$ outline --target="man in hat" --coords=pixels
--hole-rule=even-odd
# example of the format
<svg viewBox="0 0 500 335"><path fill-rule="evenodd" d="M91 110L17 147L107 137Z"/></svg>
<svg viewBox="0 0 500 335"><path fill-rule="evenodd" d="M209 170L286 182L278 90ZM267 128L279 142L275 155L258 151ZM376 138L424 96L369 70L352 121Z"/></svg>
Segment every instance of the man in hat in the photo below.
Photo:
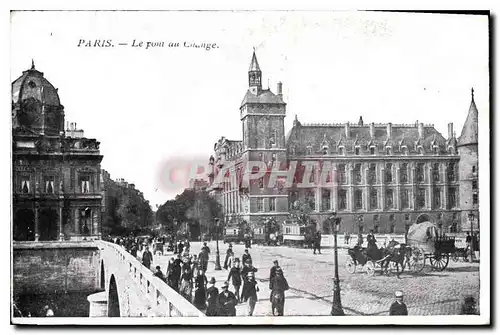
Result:
<svg viewBox="0 0 500 335"><path fill-rule="evenodd" d="M408 315L407 305L403 302L403 292L401 291L396 291L395 294L396 300L391 304L390 309L389 315Z"/></svg>
<svg viewBox="0 0 500 335"><path fill-rule="evenodd" d="M232 278L232 284L234 288L235 292L235 295L239 303L240 299L240 295L239 292L241 285L242 281L241 276L241 272L240 263L238 258L235 258L234 263L230 270L227 280L229 282Z"/></svg>
<svg viewBox="0 0 500 335"><path fill-rule="evenodd" d="M149 250L149 246L147 244L143 253L142 258L142 263L146 268L150 269L151 263L153 262L153 258L152 254Z"/></svg>
<svg viewBox="0 0 500 335"><path fill-rule="evenodd" d="M206 242L204 242L199 255L200 265L202 270L206 272L208 264L210 251L210 248L208 247Z"/></svg>
<svg viewBox="0 0 500 335"><path fill-rule="evenodd" d="M274 260L273 264L274 264L270 270L269 284L269 288L271 291L271 293L273 288L274 278L275 278L277 269L281 269L279 266L278 260Z"/></svg>
<svg viewBox="0 0 500 335"><path fill-rule="evenodd" d="M318 250L318 253L321 254L321 232L319 231L317 231L314 238L313 247L313 254L316 254L316 250Z"/></svg>
<svg viewBox="0 0 500 335"><path fill-rule="evenodd" d="M154 276L155 276L164 281L166 280L164 275L162 271L161 272L161 268L158 264L158 266L156 266L156 271L154 272Z"/></svg>
<svg viewBox="0 0 500 335"><path fill-rule="evenodd" d="M217 316L217 301L219 293L218 289L214 286L216 282L215 277L212 277L208 283L209 283L209 287L207 288L206 295L206 304L207 302L206 316Z"/></svg>
<svg viewBox="0 0 500 335"><path fill-rule="evenodd" d="M218 295L217 302L217 316L236 316L236 309L235 307L237 303L237 299L233 293L229 291L229 284L226 280L222 286L222 292Z"/></svg>
<svg viewBox="0 0 500 335"><path fill-rule="evenodd" d="M243 302L244 301L248 301L248 316L252 316L257 300L257 293L259 289L257 285L257 281L255 280L255 276L253 272L249 272L244 284L241 297Z"/></svg>
<svg viewBox="0 0 500 335"><path fill-rule="evenodd" d="M248 249L246 249L245 248L244 253L242 257L242 260L243 264L246 264L248 259L249 260L251 261L252 259L251 254L250 256Z"/></svg>
<svg viewBox="0 0 500 335"><path fill-rule="evenodd" d="M246 259L246 263L245 261L243 268L241 270L241 276L243 280L245 279L248 273L253 272L257 272L258 270L254 267L250 264L252 264L251 259Z"/></svg>
<svg viewBox="0 0 500 335"><path fill-rule="evenodd" d="M233 250L232 249L232 244L230 243L228 248L226 252L226 258L225 256L224 266L223 266L226 271L228 269L228 265L229 261L234 254Z"/></svg>

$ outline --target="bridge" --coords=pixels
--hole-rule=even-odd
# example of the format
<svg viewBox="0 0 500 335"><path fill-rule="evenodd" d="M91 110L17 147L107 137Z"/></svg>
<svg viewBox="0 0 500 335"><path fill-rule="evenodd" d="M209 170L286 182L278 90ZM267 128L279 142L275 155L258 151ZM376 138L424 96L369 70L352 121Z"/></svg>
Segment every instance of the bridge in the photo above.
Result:
<svg viewBox="0 0 500 335"><path fill-rule="evenodd" d="M103 316L114 317L178 317L201 317L205 315L160 279L154 276L152 272L120 246L109 242L99 240L95 242L100 250L100 260L99 273L102 292L89 296L91 317Z"/></svg>

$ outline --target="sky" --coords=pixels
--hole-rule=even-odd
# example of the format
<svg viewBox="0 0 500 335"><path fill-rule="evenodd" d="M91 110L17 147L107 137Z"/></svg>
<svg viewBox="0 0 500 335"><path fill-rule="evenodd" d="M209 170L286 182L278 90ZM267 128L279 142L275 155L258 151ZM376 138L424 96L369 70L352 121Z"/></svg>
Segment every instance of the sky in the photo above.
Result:
<svg viewBox="0 0 500 335"><path fill-rule="evenodd" d="M196 12L55 12L14 12L11 16L11 83L31 66L31 61L59 91L60 99L65 108L66 121L76 122L88 138L96 138L101 142L102 166L115 178L123 178L141 190L154 208L183 190L163 187L160 176L174 160L207 159L213 152L214 143L222 136L241 141L240 104L248 88L247 73L254 47L263 73L263 86L276 92L277 81L283 82L284 99L287 103L286 132L291 128L295 113L302 123L313 122L326 123L357 122L361 115L365 123L412 123L416 121L433 124L446 138L448 122L452 122L459 137L471 100L470 89L474 87L480 123L489 118L488 20L486 16L408 13L255 11L240 12L220 11ZM217 44L212 50L184 47L184 43ZM89 41L94 46L96 40L109 40L114 47L87 47ZM145 47L148 42L164 42L163 47ZM168 47L169 43L179 43L180 47Z"/></svg>

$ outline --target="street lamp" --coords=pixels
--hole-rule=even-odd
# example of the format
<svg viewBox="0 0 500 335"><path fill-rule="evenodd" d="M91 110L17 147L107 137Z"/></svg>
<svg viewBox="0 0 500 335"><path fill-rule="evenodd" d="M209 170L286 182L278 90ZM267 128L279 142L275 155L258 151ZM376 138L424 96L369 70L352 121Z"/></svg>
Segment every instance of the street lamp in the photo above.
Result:
<svg viewBox="0 0 500 335"><path fill-rule="evenodd" d="M473 261L474 249L474 243L473 230L473 226L474 216L473 212L471 212L468 214L468 218L470 222L470 231L471 241L470 250L471 258L471 262Z"/></svg>
<svg viewBox="0 0 500 335"><path fill-rule="evenodd" d="M334 236L334 253L335 271L335 275L333 281L333 300L331 312L331 316L341 316L345 315L342 306L341 301L339 280L338 269L338 255L337 238L338 228L342 218L338 218L336 212L333 212L328 219L332 225L332 228Z"/></svg>
<svg viewBox="0 0 500 335"><path fill-rule="evenodd" d="M215 269L213 270L221 270L220 260L219 243L219 235L218 231L219 229L219 225L220 219L218 218L215 219L216 235L216 252Z"/></svg>

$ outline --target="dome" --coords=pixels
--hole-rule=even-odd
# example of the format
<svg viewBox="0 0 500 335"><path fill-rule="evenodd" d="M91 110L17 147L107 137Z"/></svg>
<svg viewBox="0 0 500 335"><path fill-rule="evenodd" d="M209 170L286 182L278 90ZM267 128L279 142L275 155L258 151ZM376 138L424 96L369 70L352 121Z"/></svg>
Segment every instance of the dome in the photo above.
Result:
<svg viewBox="0 0 500 335"><path fill-rule="evenodd" d="M33 63L31 69L24 71L22 75L12 83L12 104L20 103L30 98L33 98L47 105L59 106L60 102L57 90L48 80L43 77L43 73L36 70Z"/></svg>

